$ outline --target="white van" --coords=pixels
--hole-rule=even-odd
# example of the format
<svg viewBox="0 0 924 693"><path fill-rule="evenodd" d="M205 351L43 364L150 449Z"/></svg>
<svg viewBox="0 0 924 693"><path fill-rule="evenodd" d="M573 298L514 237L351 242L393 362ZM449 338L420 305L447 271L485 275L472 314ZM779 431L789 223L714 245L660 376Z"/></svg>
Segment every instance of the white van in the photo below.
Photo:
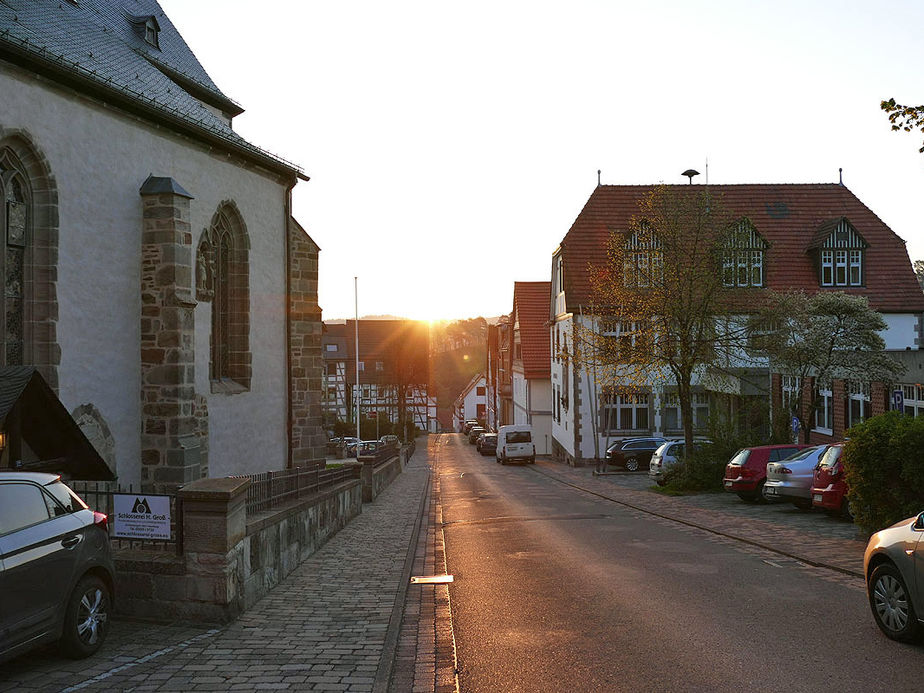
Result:
<svg viewBox="0 0 924 693"><path fill-rule="evenodd" d="M535 463L535 449L532 439L532 430L530 424L515 424L501 426L498 431L497 438L496 461L505 465L508 461L521 460L531 463Z"/></svg>

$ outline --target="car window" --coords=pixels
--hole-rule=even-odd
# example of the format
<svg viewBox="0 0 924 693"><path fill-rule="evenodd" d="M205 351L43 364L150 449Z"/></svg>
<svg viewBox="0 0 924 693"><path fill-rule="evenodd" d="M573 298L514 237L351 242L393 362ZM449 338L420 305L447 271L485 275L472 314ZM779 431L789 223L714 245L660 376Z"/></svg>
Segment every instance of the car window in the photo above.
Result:
<svg viewBox="0 0 924 693"><path fill-rule="evenodd" d="M47 520L50 516L45 495L40 488L32 484L20 483L6 483L0 485L0 534L5 534Z"/></svg>
<svg viewBox="0 0 924 693"><path fill-rule="evenodd" d="M669 450L669 454L678 459L684 457L685 453L685 443L675 443Z"/></svg>
<svg viewBox="0 0 924 693"><path fill-rule="evenodd" d="M507 443L526 443L531 442L531 433L528 431L512 431L507 433L506 438Z"/></svg>
<svg viewBox="0 0 924 693"><path fill-rule="evenodd" d="M788 447L784 448L777 448L771 451L771 454L769 460L772 461L778 461L786 458L793 453L798 451L798 448L792 447Z"/></svg>
<svg viewBox="0 0 924 693"><path fill-rule="evenodd" d="M822 446L813 446L815 447L806 448L801 450L797 450L788 457L783 458L790 461L797 461L806 459L819 451Z"/></svg>
<svg viewBox="0 0 924 693"><path fill-rule="evenodd" d="M824 467L831 467L835 466L842 452L843 448L840 446L832 446L824 453L819 461L819 466Z"/></svg>
<svg viewBox="0 0 924 693"><path fill-rule="evenodd" d="M45 490L57 501L59 505L53 504L51 511L55 516L75 512L89 508L70 488L60 481L56 481L52 483L44 486Z"/></svg>
<svg viewBox="0 0 924 693"><path fill-rule="evenodd" d="M751 451L747 449L742 449L737 452L729 462L730 465L744 465L748 459L750 455Z"/></svg>
<svg viewBox="0 0 924 693"><path fill-rule="evenodd" d="M631 450L653 449L657 447L657 443L650 441L638 441L627 444L624 449Z"/></svg>

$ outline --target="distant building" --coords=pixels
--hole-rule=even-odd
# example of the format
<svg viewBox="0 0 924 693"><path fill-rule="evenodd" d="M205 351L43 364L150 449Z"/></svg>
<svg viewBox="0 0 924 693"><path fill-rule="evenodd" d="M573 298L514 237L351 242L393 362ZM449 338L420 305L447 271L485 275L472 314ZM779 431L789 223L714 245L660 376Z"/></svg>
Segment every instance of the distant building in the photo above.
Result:
<svg viewBox="0 0 924 693"><path fill-rule="evenodd" d="M320 424L320 310L317 304L318 247L292 217L292 188L307 177L294 165L255 147L232 130L232 120L244 110L219 90L156 1L34 0L0 4L0 189L5 287L0 365L35 365L122 482L183 484L204 475L219 476L285 468L323 455L325 439ZM35 455L23 448L22 460L29 464Z"/></svg>
<svg viewBox="0 0 924 693"><path fill-rule="evenodd" d="M325 365L323 410L326 422L343 421L355 423L357 396L359 400L360 417L374 420L381 416L392 424L400 421L400 402L404 401L405 419L421 431L437 432L439 425L436 412L436 402L429 390L429 327L424 323L408 320L359 320L359 377L357 386L355 320L349 320L344 323L325 324L321 347Z"/></svg>
<svg viewBox="0 0 924 693"><path fill-rule="evenodd" d="M515 282L513 308L510 316L512 353L511 370L513 420L509 423L529 423L532 427L536 454L545 455L551 453L552 394L550 376L550 348L548 322L551 286L550 282Z"/></svg>
<svg viewBox="0 0 924 693"><path fill-rule="evenodd" d="M484 374L477 374L470 381L455 400L453 407L454 430L462 431L466 420L473 419L485 424L487 417L487 382Z"/></svg>

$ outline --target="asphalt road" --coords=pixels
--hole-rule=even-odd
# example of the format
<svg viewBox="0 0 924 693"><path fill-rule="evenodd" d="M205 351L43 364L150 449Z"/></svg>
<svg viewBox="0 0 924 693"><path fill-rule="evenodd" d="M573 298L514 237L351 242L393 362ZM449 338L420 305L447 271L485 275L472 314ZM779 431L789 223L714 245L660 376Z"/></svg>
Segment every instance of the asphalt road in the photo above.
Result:
<svg viewBox="0 0 924 693"><path fill-rule="evenodd" d="M924 685L924 647L896 644L880 634L871 618L861 580L824 569L806 566L767 551L639 512L564 485L541 473L543 464L507 467L477 453L461 435L444 435L438 462L448 569L456 578L450 589L462 693L498 691L920 691Z"/></svg>

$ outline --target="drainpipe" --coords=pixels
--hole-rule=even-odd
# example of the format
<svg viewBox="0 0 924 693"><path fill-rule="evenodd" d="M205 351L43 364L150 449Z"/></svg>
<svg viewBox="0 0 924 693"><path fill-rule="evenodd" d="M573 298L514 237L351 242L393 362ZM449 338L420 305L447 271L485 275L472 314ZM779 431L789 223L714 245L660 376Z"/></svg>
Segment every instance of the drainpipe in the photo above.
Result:
<svg viewBox="0 0 924 693"><path fill-rule="evenodd" d="M291 260L289 231L292 208L291 198L293 189L297 183L297 177L292 177L287 185L284 201L284 225L285 279L285 337L286 389L287 393L286 408L287 458L286 468L291 468L293 464L293 430L292 413L293 405L292 378L291 309Z"/></svg>

